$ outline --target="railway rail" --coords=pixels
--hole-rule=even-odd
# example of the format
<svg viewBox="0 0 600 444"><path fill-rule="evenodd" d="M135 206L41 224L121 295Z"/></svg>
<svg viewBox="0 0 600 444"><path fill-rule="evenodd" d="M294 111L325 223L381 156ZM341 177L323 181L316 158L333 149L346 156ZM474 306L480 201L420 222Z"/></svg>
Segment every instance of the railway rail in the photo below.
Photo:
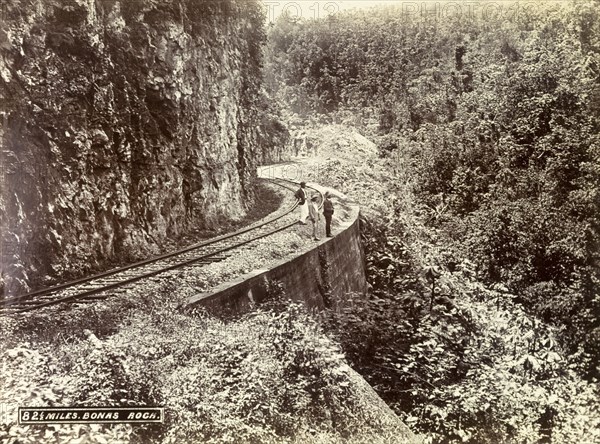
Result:
<svg viewBox="0 0 600 444"><path fill-rule="evenodd" d="M231 233L206 240L175 251L90 276L42 289L0 300L0 315L18 314L64 303L90 303L126 292L132 284L146 279L159 278L162 273L185 267L200 267L212 263L221 261L233 254L234 250L255 241L269 236L297 225L297 221L287 222L282 220L298 207L297 199L293 205L280 214ZM294 191L290 184L298 185L294 182L286 179L270 179L266 180L283 188ZM315 188L306 186L321 195L321 206L323 201L323 195Z"/></svg>

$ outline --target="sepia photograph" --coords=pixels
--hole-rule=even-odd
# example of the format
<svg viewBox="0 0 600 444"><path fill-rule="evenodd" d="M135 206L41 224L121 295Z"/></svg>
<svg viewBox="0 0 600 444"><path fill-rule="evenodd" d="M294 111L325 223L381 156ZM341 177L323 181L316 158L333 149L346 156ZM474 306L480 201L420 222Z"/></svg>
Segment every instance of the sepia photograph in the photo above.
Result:
<svg viewBox="0 0 600 444"><path fill-rule="evenodd" d="M0 5L0 444L600 444L600 0L1 0Z"/></svg>

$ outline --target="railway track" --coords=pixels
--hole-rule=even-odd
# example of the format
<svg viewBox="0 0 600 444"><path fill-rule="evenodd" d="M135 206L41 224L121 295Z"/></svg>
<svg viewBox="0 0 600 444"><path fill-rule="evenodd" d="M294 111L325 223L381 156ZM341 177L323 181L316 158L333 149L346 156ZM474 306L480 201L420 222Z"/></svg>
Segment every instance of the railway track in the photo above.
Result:
<svg viewBox="0 0 600 444"><path fill-rule="evenodd" d="M299 206L296 200L293 205L276 216L231 233L206 240L175 251L141 261L125 266L51 287L0 300L0 316L27 312L50 306L67 303L74 303L78 304L91 303L124 293L134 284L145 279L159 279L161 274L184 267L201 267L211 263L222 261L234 253L235 249L297 225L297 221L290 222L283 219ZM284 179L266 179L270 182L288 190L296 191L291 185L297 183ZM315 188L307 186L320 194ZM321 206L323 201L321 194Z"/></svg>

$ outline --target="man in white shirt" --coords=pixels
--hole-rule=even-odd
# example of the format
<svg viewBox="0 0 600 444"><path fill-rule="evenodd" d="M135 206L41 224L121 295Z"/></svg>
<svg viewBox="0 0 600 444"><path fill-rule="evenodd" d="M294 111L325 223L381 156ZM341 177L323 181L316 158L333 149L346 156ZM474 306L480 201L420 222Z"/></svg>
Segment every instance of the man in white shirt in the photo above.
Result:
<svg viewBox="0 0 600 444"><path fill-rule="evenodd" d="M313 196L310 203L308 203L309 209L309 217L312 223L312 231L313 239L317 241L319 240L317 234L318 224L320 220L320 216L318 210L318 196Z"/></svg>

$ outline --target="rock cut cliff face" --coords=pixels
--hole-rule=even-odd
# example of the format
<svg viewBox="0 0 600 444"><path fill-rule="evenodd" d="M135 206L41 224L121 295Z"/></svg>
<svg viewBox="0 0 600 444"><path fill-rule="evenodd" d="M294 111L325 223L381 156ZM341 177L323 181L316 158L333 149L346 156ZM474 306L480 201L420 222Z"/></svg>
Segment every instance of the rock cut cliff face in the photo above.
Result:
<svg viewBox="0 0 600 444"><path fill-rule="evenodd" d="M43 276L66 277L94 269L111 260L152 254L166 237L178 235L194 227L211 227L224 218L240 218L253 198L251 185L255 172L256 133L257 118L254 105L258 96L263 18L258 4L250 1L152 0L14 0L2 10L0 32L0 91L2 126L0 221L2 232L2 282L7 293L21 291Z"/></svg>

